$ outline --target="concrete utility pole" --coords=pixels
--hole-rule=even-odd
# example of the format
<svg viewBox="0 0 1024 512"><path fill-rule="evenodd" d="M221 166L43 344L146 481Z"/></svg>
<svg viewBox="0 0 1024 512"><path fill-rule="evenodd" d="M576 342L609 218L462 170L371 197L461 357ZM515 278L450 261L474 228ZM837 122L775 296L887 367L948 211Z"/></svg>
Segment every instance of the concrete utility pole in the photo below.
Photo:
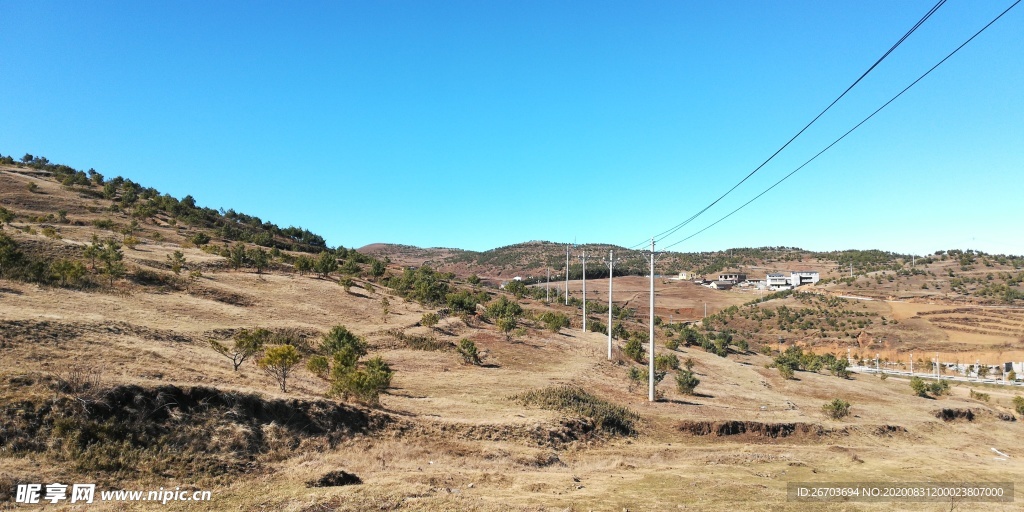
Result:
<svg viewBox="0 0 1024 512"><path fill-rule="evenodd" d="M910 373L912 377L913 375L913 355L914 354L910 353Z"/></svg>
<svg viewBox="0 0 1024 512"><path fill-rule="evenodd" d="M566 246L566 266L565 270L566 274L565 297L565 305L568 306L569 304L568 298L569 296L568 292L569 278L569 243Z"/></svg>
<svg viewBox="0 0 1024 512"><path fill-rule="evenodd" d="M654 323L655 315L655 287L654 280L655 268L654 264L655 254L655 243L652 237L651 242L650 284L650 316L649 321L650 325L649 338L649 401L655 401L655 367L654 363L655 353L655 327Z"/></svg>
<svg viewBox="0 0 1024 512"><path fill-rule="evenodd" d="M613 316L613 269L614 263L613 254L613 250L609 250L609 257L608 261L609 269L609 290L608 301L609 307L609 319L607 328L608 332L608 360L612 360L612 352L613 342L612 338Z"/></svg>
<svg viewBox="0 0 1024 512"><path fill-rule="evenodd" d="M546 294L546 303L550 303L550 268L548 268L547 271L547 275Z"/></svg>
<svg viewBox="0 0 1024 512"><path fill-rule="evenodd" d="M587 318L586 309L586 299L587 301L585 282L586 282L586 278L585 274L586 270L586 253L584 249L581 257L582 263L582 271L583 273L582 278L583 312L583 320L582 325L583 333L587 333L587 327L586 322Z"/></svg>

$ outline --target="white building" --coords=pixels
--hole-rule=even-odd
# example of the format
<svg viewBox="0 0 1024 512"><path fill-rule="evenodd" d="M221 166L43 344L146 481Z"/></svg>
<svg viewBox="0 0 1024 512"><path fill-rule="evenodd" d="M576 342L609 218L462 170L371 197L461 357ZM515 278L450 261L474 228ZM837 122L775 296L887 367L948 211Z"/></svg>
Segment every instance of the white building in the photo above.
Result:
<svg viewBox="0 0 1024 512"><path fill-rule="evenodd" d="M788 277L781 273L769 273L766 277L766 285L768 289L779 289L790 286L790 282Z"/></svg>
<svg viewBox="0 0 1024 512"><path fill-rule="evenodd" d="M796 287L807 284L815 284L820 280L820 276L818 272L814 271L792 271L790 278L790 284L794 287Z"/></svg>

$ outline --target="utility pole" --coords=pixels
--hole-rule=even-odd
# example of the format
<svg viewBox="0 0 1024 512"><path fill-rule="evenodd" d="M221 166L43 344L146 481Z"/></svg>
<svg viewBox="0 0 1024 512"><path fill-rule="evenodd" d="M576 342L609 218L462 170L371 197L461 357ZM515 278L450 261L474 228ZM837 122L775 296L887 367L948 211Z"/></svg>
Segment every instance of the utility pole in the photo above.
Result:
<svg viewBox="0 0 1024 512"><path fill-rule="evenodd" d="M546 303L550 303L550 268L548 268L547 271L546 297Z"/></svg>
<svg viewBox="0 0 1024 512"><path fill-rule="evenodd" d="M586 270L586 253L584 249L581 257L582 263L582 269L583 273L582 278L583 312L583 320L582 325L583 333L587 333L587 326L586 322L587 318L586 309L586 302L587 300L585 282L586 284L586 278L585 274Z"/></svg>
<svg viewBox="0 0 1024 512"><path fill-rule="evenodd" d="M566 273L565 296L565 305L568 306L569 304L568 298L569 296L568 292L569 278L569 244L566 244L566 267L565 271Z"/></svg>
<svg viewBox="0 0 1024 512"><path fill-rule="evenodd" d="M853 271L853 266L851 261L850 266L850 277L852 278L854 276Z"/></svg>
<svg viewBox="0 0 1024 512"><path fill-rule="evenodd" d="M607 328L608 330L608 360L612 360L612 352L613 342L612 338L613 316L613 269L614 263L613 254L613 250L609 250L609 257L608 261L609 271L609 293L608 297L609 319Z"/></svg>
<svg viewBox="0 0 1024 512"><path fill-rule="evenodd" d="M914 354L910 353L910 373L912 377L913 375L913 355Z"/></svg>
<svg viewBox="0 0 1024 512"><path fill-rule="evenodd" d="M655 327L654 323L655 315L655 289L654 278L655 268L654 264L655 260L655 243L652 237L651 242L650 284L650 313L649 322L650 326L649 335L649 401L655 402L655 367L654 363L655 353Z"/></svg>

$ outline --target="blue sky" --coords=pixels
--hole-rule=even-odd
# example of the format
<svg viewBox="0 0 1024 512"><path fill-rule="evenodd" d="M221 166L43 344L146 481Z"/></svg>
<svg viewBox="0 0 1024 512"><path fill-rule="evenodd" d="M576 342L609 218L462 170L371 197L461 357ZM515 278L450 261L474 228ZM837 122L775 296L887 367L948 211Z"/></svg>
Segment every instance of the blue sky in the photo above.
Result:
<svg viewBox="0 0 1024 512"><path fill-rule="evenodd" d="M0 152L17 156L27 152L110 176L121 175L177 196L192 194L200 205L236 209L280 224L303 226L325 236L330 244L350 247L385 242L482 250L528 240L603 242L631 246L689 217L761 163L862 73L934 4L930 1L741 2L387 1L345 2L62 2L0 0ZM955 247L1024 254L1021 234L1024 133L1024 7L1019 6L887 109L780 187L719 225L673 249L688 251L782 244L820 250L866 248L923 253ZM756 176L665 244L687 236L732 210L813 155L895 94L1013 2L950 0L836 107Z"/></svg>

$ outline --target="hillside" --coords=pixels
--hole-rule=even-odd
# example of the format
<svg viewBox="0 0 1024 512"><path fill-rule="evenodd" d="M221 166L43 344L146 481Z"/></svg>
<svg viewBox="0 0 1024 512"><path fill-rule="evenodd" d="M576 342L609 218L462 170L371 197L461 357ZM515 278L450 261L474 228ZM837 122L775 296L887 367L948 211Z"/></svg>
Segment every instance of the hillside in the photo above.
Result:
<svg viewBox="0 0 1024 512"><path fill-rule="evenodd" d="M800 504L786 499L787 482L919 481L980 482L1019 481L1024 472L1015 388L959 383L943 396L916 397L905 378L798 369L790 379L772 365L780 355L777 339L822 353L859 346L865 357L879 349L962 352L965 361L982 353L1024 359L1024 323L1019 312L1020 258L949 252L910 264L901 256L863 252L811 253L794 249L762 249L667 257L666 269L715 271L740 268L757 277L771 269L820 268L828 282L775 297L737 289L719 292L687 282L657 278L656 350L668 362L659 400L652 403L628 375L645 367L627 356L631 346L647 349L647 279L634 275L615 279L613 358L607 359L607 336L597 323L608 321L607 277L569 283L570 303L547 301L544 283L505 290L466 281L472 273L496 282L564 263L564 246L537 241L481 253L381 245L360 250L330 249L312 232L197 206L120 186L105 196L106 181L40 168L0 165L0 205L7 213L0 241L0 498L24 482L95 482L103 489L175 487L213 491L212 510L730 510L754 503L771 510L891 510L893 503ZM350 377L333 357L327 377L308 363L333 354L330 333L341 325L366 344L353 369L370 373L377 357L395 374L378 398L335 392ZM282 346L294 347L300 358L284 386L253 362ZM263 331L266 344L236 369L211 343L228 345ZM846 418L828 418L821 407L837 397L853 404ZM699 385L688 394L675 385L689 359ZM950 510L960 503L898 504L904 510ZM643 273L639 255L623 254L623 269ZM149 509L146 503L104 503L95 509ZM477 347L480 362L458 351L463 339ZM583 332L582 300L588 301L588 325L598 332ZM1015 503L994 503L985 509L1014 511ZM846 279L847 258L855 263L856 279ZM348 485L340 471L355 474L362 483ZM194 504L171 502L170 510L196 509ZM994 459L992 447L1011 455Z"/></svg>

